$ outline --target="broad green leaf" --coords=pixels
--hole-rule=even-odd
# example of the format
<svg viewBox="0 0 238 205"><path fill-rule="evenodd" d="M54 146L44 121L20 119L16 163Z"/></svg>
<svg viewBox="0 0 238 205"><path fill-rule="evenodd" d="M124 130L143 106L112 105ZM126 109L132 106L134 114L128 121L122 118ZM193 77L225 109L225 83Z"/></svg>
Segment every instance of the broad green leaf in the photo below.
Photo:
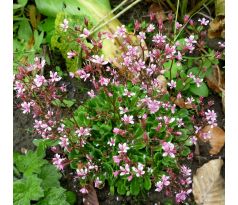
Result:
<svg viewBox="0 0 238 205"><path fill-rule="evenodd" d="M177 61L173 61L169 60L168 62L164 63L164 65L163 65L166 70L166 73L165 71L164 76L168 79L170 79L170 67L171 69L171 76L172 80L174 78L176 78L177 74L178 71L182 69L182 68L181 64L179 67L176 62Z"/></svg>
<svg viewBox="0 0 238 205"><path fill-rule="evenodd" d="M117 183L117 190L118 194L123 195L126 193L126 189L125 182L124 180L119 180Z"/></svg>
<svg viewBox="0 0 238 205"><path fill-rule="evenodd" d="M41 186L41 184L42 180L40 179L35 175L30 175L32 176L24 177L24 178L20 180L14 181L13 186L13 199L14 205L28 205L32 204L29 202L32 200L38 200L42 197L44 196L44 192Z"/></svg>
<svg viewBox="0 0 238 205"><path fill-rule="evenodd" d="M66 200L70 205L74 205L77 200L76 194L75 193L71 191L68 191L64 194L66 194Z"/></svg>
<svg viewBox="0 0 238 205"><path fill-rule="evenodd" d="M34 173L40 173L40 169L43 165L47 163L47 161L38 156L37 152L29 151L28 151L26 155L22 155L17 153L17 154L14 155L14 163L15 163L18 170L24 174L24 176L28 176Z"/></svg>
<svg viewBox="0 0 238 205"><path fill-rule="evenodd" d="M141 183L139 182L139 178L135 177L134 177L131 182L130 187L130 192L131 194L136 196L137 195L138 195L140 191L140 187Z"/></svg>
<svg viewBox="0 0 238 205"><path fill-rule="evenodd" d="M200 96L207 97L209 92L207 85L203 82L202 82L200 86L201 87L197 87L195 84L190 86L189 90L194 94Z"/></svg>
<svg viewBox="0 0 238 205"><path fill-rule="evenodd" d="M19 39L23 39L27 42L31 37L33 33L32 34L32 30L30 24L27 20L24 20L20 22L20 26L18 32L18 37Z"/></svg>
<svg viewBox="0 0 238 205"><path fill-rule="evenodd" d="M185 146L182 152L181 151L181 155L185 157L188 156L188 155L191 151L189 147Z"/></svg>
<svg viewBox="0 0 238 205"><path fill-rule="evenodd" d="M41 171L38 176L43 180L42 182L42 186L46 191L48 188L55 187L60 187L60 184L59 179L60 179L62 175L60 173L56 168L55 166L51 164L46 164L48 165L44 165L41 169Z"/></svg>
<svg viewBox="0 0 238 205"><path fill-rule="evenodd" d="M64 103L66 107L70 108L71 107L75 104L76 100L74 99L64 99L63 102Z"/></svg>
<svg viewBox="0 0 238 205"><path fill-rule="evenodd" d="M143 180L144 180L143 185L146 190L150 190L151 188L151 182L150 177L146 175Z"/></svg>
<svg viewBox="0 0 238 205"><path fill-rule="evenodd" d="M70 205L66 200L66 190L61 187L54 187L52 188L51 188L47 191L46 191L44 199L40 200L36 205Z"/></svg>

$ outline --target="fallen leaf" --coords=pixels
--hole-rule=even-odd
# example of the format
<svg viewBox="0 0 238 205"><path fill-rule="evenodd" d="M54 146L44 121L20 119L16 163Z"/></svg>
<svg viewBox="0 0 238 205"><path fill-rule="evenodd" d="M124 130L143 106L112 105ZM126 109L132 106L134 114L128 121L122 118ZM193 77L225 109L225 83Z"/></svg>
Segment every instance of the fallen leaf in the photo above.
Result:
<svg viewBox="0 0 238 205"><path fill-rule="evenodd" d="M157 78L158 82L162 92L167 91L167 82L166 78L162 75L159 75Z"/></svg>
<svg viewBox="0 0 238 205"><path fill-rule="evenodd" d="M222 92L225 88L225 77L224 72L221 71L219 67L220 66L217 66L213 67L212 73L206 77L206 81L209 88L218 93Z"/></svg>
<svg viewBox="0 0 238 205"><path fill-rule="evenodd" d="M212 39L215 38L225 38L225 17L223 16L218 16L212 21L211 22L209 26L210 26L208 30L208 38Z"/></svg>
<svg viewBox="0 0 238 205"><path fill-rule="evenodd" d="M193 184L192 186L194 198L197 205L224 205L225 203L225 195L224 184L224 180L220 174L220 171L223 164L223 160L221 159L214 159L216 160L212 160L205 164L201 167L197 169L196 173L193 177Z"/></svg>
<svg viewBox="0 0 238 205"><path fill-rule="evenodd" d="M173 97L171 97L171 99L174 103L175 104L181 108L192 109L193 109L193 108L192 104L186 104L183 98L178 98L180 99Z"/></svg>
<svg viewBox="0 0 238 205"><path fill-rule="evenodd" d="M224 145L225 141L225 134L224 130L219 127L213 127L213 128L209 125L207 126L205 126L198 134L198 139L199 139L204 142L209 142L211 147L210 151L208 152L212 155L218 154ZM209 136L207 137L209 138L204 139L204 134Z"/></svg>
<svg viewBox="0 0 238 205"><path fill-rule="evenodd" d="M99 205L97 194L93 186L92 185L88 185L90 186L87 186L87 188L89 192L88 194L84 196L83 203L85 205Z"/></svg>

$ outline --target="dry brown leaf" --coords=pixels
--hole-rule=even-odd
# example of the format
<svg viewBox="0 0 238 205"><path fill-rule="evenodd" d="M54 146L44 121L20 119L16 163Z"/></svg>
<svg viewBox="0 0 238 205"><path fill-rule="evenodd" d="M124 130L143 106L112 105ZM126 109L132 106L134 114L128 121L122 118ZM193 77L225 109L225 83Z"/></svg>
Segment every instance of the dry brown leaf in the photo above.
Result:
<svg viewBox="0 0 238 205"><path fill-rule="evenodd" d="M160 20L164 21L167 20L167 16L165 15L164 11L160 5L155 3L153 3L149 8L149 13L151 14L155 14L155 16L158 22Z"/></svg>
<svg viewBox="0 0 238 205"><path fill-rule="evenodd" d="M219 67L220 66L216 66L214 67L213 68L212 73L208 76L206 77L206 81L209 88L210 88L214 91L218 93L222 92L225 88L225 77L224 72L221 71Z"/></svg>
<svg viewBox="0 0 238 205"><path fill-rule="evenodd" d="M221 159L216 159L210 161L202 166L202 167L198 168L196 173L193 177L193 184L192 186L194 198L197 205L224 205L225 203L224 179L221 177L220 172L221 168L223 164L223 160Z"/></svg>
<svg viewBox="0 0 238 205"><path fill-rule="evenodd" d="M206 126L198 133L198 137L201 141L205 142L209 142L211 147L210 151L208 152L212 155L218 154L224 145L225 141L225 134L224 130L219 127L213 127L213 128L209 125L207 126ZM204 139L203 136L203 134L208 134L209 136L209 138L208 139Z"/></svg>
<svg viewBox="0 0 238 205"><path fill-rule="evenodd" d="M208 30L208 38L212 39L215 38L225 38L225 17L223 16L217 16L212 22L211 20L210 26Z"/></svg>
<svg viewBox="0 0 238 205"><path fill-rule="evenodd" d="M88 194L84 196L83 203L85 205L99 205L97 194L93 186L91 185L90 185L86 188L90 191L89 192Z"/></svg>
<svg viewBox="0 0 238 205"><path fill-rule="evenodd" d="M193 109L193 108L192 104L186 104L183 98L177 99L179 98L171 97L171 99L175 104L181 108L192 109Z"/></svg>
<svg viewBox="0 0 238 205"><path fill-rule="evenodd" d="M158 81L162 92L165 91L167 91L167 82L166 78L162 75L159 75L157 78Z"/></svg>

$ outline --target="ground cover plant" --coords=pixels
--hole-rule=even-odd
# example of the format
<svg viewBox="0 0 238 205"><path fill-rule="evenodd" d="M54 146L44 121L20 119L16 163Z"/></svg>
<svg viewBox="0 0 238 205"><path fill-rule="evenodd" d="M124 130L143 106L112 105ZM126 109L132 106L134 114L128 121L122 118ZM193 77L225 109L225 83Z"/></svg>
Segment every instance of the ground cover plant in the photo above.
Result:
<svg viewBox="0 0 238 205"><path fill-rule="evenodd" d="M209 96L210 91L207 84L209 77L218 66L221 59L224 59L224 42L219 42L216 50L210 48L206 45L207 27L210 21L204 17L195 20L190 16L185 15L182 22L178 22L178 14L168 13L166 22L161 18L153 14L149 15L145 21L135 21L133 27L118 24L118 26L96 31L94 22L89 16L77 22L75 14L59 12L55 20L55 32L52 36L52 47L57 47L66 59L67 72L63 72L60 68L49 70L45 69L47 63L41 55L35 56L32 63L19 66L14 78L14 89L19 100L18 108L22 110L24 114L31 114L34 121L34 133L43 138L33 142L39 146L48 147L53 155L51 162L60 171L70 170L73 180L81 194L92 204L98 204L96 198L87 199L93 192L94 188L101 189L108 185L111 195L117 194L125 196L132 196L145 195L152 189L156 192L162 193L170 204L186 203L190 204L194 203L192 196L192 171L189 165L195 156L194 150L198 148L198 140L208 141L212 147L210 154L217 154L224 145L224 136L217 142L214 131L218 129L216 112L212 108L213 102L205 103L204 99ZM80 83L87 83L84 93L88 96L81 99L71 97L68 91L69 87L65 79L70 79ZM116 45L115 53L109 54L110 50L107 45Z"/></svg>

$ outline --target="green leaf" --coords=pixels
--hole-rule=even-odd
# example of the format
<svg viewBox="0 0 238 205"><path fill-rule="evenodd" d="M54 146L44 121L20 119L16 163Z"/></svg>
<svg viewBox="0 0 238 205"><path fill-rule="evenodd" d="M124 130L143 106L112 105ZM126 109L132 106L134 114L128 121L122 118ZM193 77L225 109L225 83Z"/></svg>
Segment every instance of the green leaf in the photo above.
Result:
<svg viewBox="0 0 238 205"><path fill-rule="evenodd" d="M145 190L149 191L151 188L151 182L150 177L146 175L144 178L144 182L143 185L145 189Z"/></svg>
<svg viewBox="0 0 238 205"><path fill-rule="evenodd" d="M189 155L188 154L191 152L190 148L185 146L182 152L181 151L181 155L185 157Z"/></svg>
<svg viewBox="0 0 238 205"><path fill-rule="evenodd" d="M48 188L55 187L60 187L60 184L59 179L60 179L62 175L60 173L56 168L55 166L51 164L46 164L48 165L44 165L41 169L41 171L38 176L43 180L42 182L42 186L46 191Z"/></svg>
<svg viewBox="0 0 238 205"><path fill-rule="evenodd" d="M54 188L50 188L46 193L44 199L43 199L36 204L37 205L70 205L66 200L66 194L65 189L64 189L61 187L52 187Z"/></svg>
<svg viewBox="0 0 238 205"><path fill-rule="evenodd" d="M27 42L28 42L32 35L32 30L30 24L27 20L24 20L20 22L20 24L18 32L18 37L19 39L23 39Z"/></svg>
<svg viewBox="0 0 238 205"><path fill-rule="evenodd" d="M47 163L47 161L38 156L37 152L29 151L28 151L26 155L22 155L17 153L15 154L14 155L14 161L18 170L24 174L24 176L28 176L34 173L40 173L40 169L43 165Z"/></svg>
<svg viewBox="0 0 238 205"><path fill-rule="evenodd" d="M207 85L203 82L202 82L200 86L200 87L195 86L197 85L191 85L189 89L190 91L191 92L196 95L200 96L207 97L209 92Z"/></svg>
<svg viewBox="0 0 238 205"><path fill-rule="evenodd" d="M133 178L131 183L130 186L130 192L131 194L136 196L137 195L138 195L140 191L140 187L139 178Z"/></svg>
<svg viewBox="0 0 238 205"><path fill-rule="evenodd" d="M28 205L32 204L29 202L32 200L38 200L42 197L44 196L44 192L42 188L41 189L41 184L42 180L40 179L35 175L30 175L32 176L25 177L22 179L13 182L13 197L14 205Z"/></svg>
<svg viewBox="0 0 238 205"><path fill-rule="evenodd" d="M43 42L44 34L43 30L39 35L37 30L36 29L34 32L34 41L35 39L34 47L37 53L40 49L40 47Z"/></svg>
<svg viewBox="0 0 238 205"><path fill-rule="evenodd" d="M66 107L70 108L71 107L75 104L76 100L74 99L64 99L63 102L66 106Z"/></svg>
<svg viewBox="0 0 238 205"><path fill-rule="evenodd" d="M178 66L176 62L177 61L173 61L169 60L168 62L164 63L164 65L163 65L166 70L166 73L165 71L164 76L168 79L170 79L170 67L171 69L171 76L172 80L174 78L176 78L178 70L181 70L182 68L182 66ZM171 66L172 63L172 68Z"/></svg>
<svg viewBox="0 0 238 205"><path fill-rule="evenodd" d="M69 201L69 204L74 205L77 200L76 194L75 193L71 191L67 191L66 194L66 199L68 203Z"/></svg>
<svg viewBox="0 0 238 205"><path fill-rule="evenodd" d="M123 195L126 193L126 189L125 182L124 180L119 180L117 183L117 190L118 194Z"/></svg>

